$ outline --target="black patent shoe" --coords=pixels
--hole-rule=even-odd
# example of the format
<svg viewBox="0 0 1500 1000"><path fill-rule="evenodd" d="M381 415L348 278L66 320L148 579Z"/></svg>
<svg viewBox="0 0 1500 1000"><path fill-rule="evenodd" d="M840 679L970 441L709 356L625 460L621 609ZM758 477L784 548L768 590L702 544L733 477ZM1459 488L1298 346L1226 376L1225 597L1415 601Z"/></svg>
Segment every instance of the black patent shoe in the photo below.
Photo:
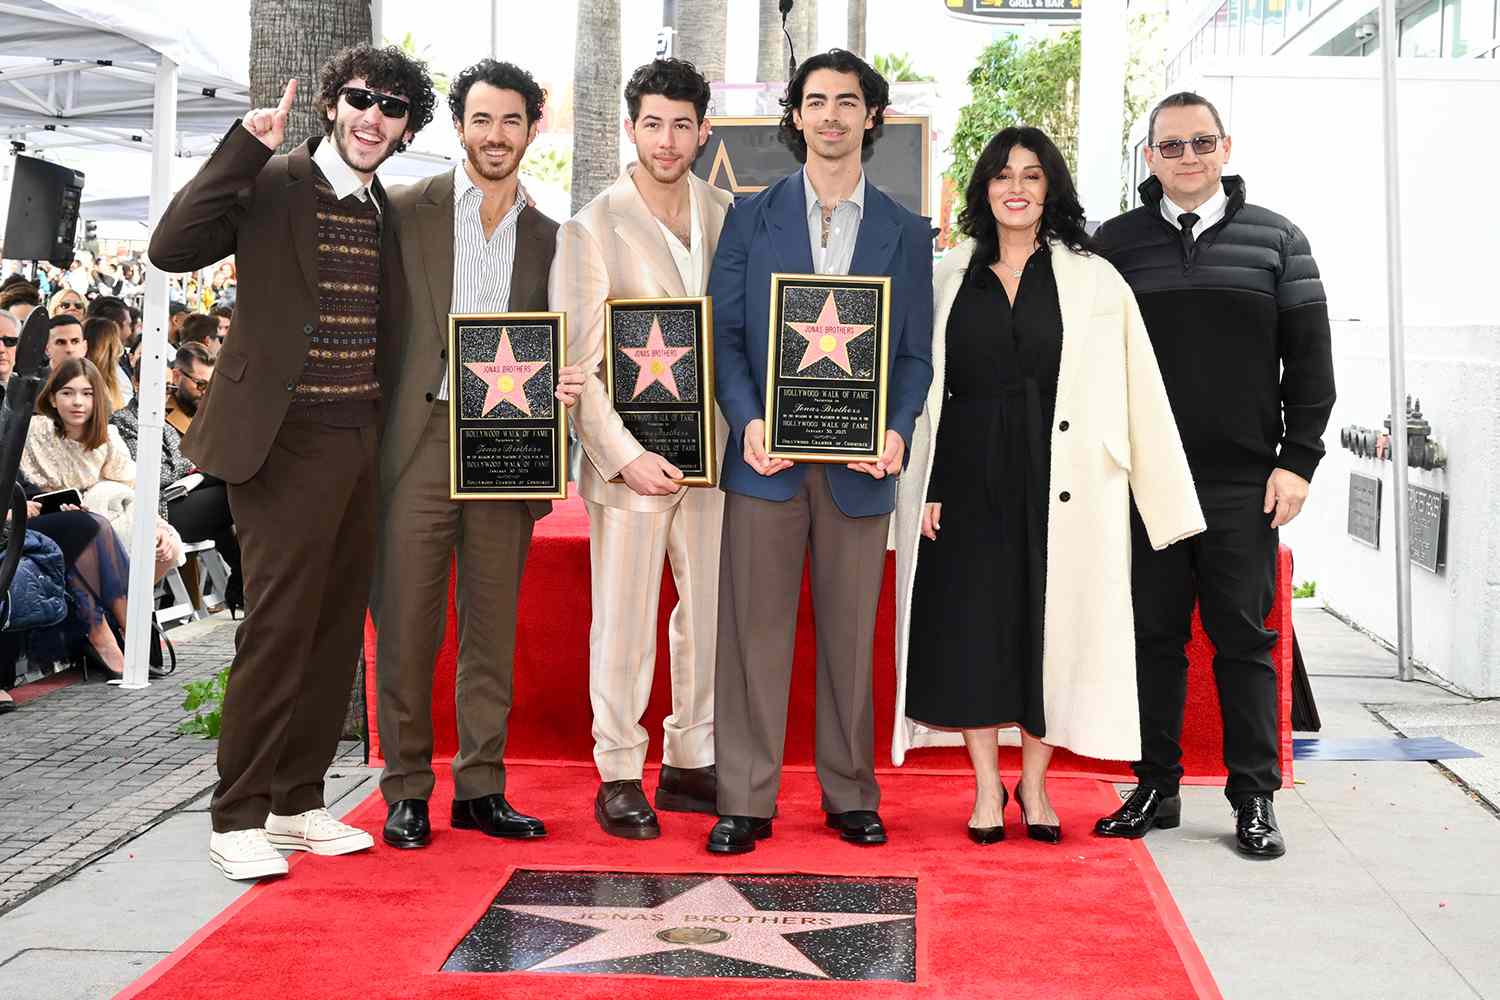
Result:
<svg viewBox="0 0 1500 1000"><path fill-rule="evenodd" d="M627 839L655 839L661 834L658 818L646 798L639 780L603 781L595 796L595 817L601 828L610 835Z"/></svg>
<svg viewBox="0 0 1500 1000"><path fill-rule="evenodd" d="M424 799L403 799L388 805L388 816L382 831L384 843L401 850L426 847L430 840L430 826L428 804Z"/></svg>
<svg viewBox="0 0 1500 1000"><path fill-rule="evenodd" d="M1178 794L1166 796L1159 790L1145 786L1137 786L1116 811L1098 820L1094 829L1096 836L1135 839L1143 837L1153 828L1170 829L1180 826L1181 800Z"/></svg>
<svg viewBox="0 0 1500 1000"><path fill-rule="evenodd" d="M1001 824L991 827L981 827L967 826L968 836L977 844L986 845L1000 842L1005 839L1004 813L1008 803L1008 794L1003 782L1000 787L1002 798L1001 811Z"/></svg>
<svg viewBox="0 0 1500 1000"><path fill-rule="evenodd" d="M501 793L468 800L454 800L452 810L452 826L456 829L477 829L489 836L510 839L530 839L545 836L545 826L540 819L522 814L512 808Z"/></svg>
<svg viewBox="0 0 1500 1000"><path fill-rule="evenodd" d="M665 811L698 813L713 815L717 814L717 785L715 765L688 769L677 768L664 764L660 770L658 785L655 792L654 803L657 809Z"/></svg>
<svg viewBox="0 0 1500 1000"><path fill-rule="evenodd" d="M1270 796L1256 795L1247 799L1236 808L1236 833L1237 847L1240 853L1251 857L1271 859L1283 856L1286 851L1285 842L1277 824Z"/></svg>
<svg viewBox="0 0 1500 1000"><path fill-rule="evenodd" d="M850 843L865 845L879 845L887 842L887 833L879 814L872 810L856 810L837 813L827 813L826 826L838 831L842 839Z"/></svg>
<svg viewBox="0 0 1500 1000"><path fill-rule="evenodd" d="M729 815L720 817L708 835L707 850L712 853L733 854L743 854L754 850L756 841L770 838L772 834L772 821L768 818Z"/></svg>
<svg viewBox="0 0 1500 1000"><path fill-rule="evenodd" d="M1021 784L1018 782L1015 792L1015 796L1021 809L1023 821L1026 826L1027 834L1030 839L1046 843L1055 844L1059 843L1061 838L1059 825L1032 824L1027 816L1027 811L1021 791Z"/></svg>

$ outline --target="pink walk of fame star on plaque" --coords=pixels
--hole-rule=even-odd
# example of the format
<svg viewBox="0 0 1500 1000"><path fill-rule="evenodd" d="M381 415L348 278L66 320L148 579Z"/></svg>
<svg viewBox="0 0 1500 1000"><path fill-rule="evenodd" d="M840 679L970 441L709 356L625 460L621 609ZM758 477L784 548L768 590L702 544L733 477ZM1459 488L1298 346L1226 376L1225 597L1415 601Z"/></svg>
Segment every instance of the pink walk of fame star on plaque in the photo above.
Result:
<svg viewBox="0 0 1500 1000"><path fill-rule="evenodd" d="M494 360L486 362L466 362L465 367L486 383L487 391L480 416L487 415L502 402L509 402L527 416L531 416L531 409L524 388L527 382L545 366L546 362L519 362L515 359L510 340L508 328L502 328L499 342Z"/></svg>
<svg viewBox="0 0 1500 1000"><path fill-rule="evenodd" d="M849 342L872 328L872 324L845 324L840 321L832 290L830 291L815 323L788 322L789 326L807 341L807 346L798 368L798 372L804 371L819 360L827 357L848 374L853 375L847 349Z"/></svg>
<svg viewBox="0 0 1500 1000"><path fill-rule="evenodd" d="M621 348L621 352L639 365L639 372L631 399L637 399L653 383L659 383L675 400L681 398L671 367L692 349L688 347L668 347L665 343L658 317L653 316L646 346L638 348Z"/></svg>

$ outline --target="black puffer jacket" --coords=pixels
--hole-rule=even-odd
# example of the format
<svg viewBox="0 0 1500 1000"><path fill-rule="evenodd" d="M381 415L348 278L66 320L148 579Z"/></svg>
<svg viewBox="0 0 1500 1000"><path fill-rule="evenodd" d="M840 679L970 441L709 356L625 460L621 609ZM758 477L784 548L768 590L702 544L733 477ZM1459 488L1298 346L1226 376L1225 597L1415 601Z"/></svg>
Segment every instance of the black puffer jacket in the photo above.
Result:
<svg viewBox="0 0 1500 1000"><path fill-rule="evenodd" d="M1195 479L1201 483L1263 484L1273 468L1282 467L1310 480L1324 452L1322 438L1335 398L1327 307L1320 276L1305 235L1285 217L1245 201L1245 182L1235 175L1222 178L1228 202L1224 219L1201 234L1190 253L1184 249L1180 232L1161 216L1162 184L1153 176L1139 188L1145 204L1106 223L1096 232L1096 249L1118 269L1134 290L1153 345Z"/></svg>

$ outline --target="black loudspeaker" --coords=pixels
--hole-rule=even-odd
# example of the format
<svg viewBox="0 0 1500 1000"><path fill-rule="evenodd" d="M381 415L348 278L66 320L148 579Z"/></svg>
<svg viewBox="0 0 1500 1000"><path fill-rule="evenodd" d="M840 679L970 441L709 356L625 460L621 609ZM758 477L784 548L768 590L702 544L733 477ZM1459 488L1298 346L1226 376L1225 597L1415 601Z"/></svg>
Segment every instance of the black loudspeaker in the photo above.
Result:
<svg viewBox="0 0 1500 1000"><path fill-rule="evenodd" d="M14 159L14 173L4 240L4 257L13 260L47 260L59 267L67 267L73 259L75 239L85 174L67 167L31 157L17 155Z"/></svg>

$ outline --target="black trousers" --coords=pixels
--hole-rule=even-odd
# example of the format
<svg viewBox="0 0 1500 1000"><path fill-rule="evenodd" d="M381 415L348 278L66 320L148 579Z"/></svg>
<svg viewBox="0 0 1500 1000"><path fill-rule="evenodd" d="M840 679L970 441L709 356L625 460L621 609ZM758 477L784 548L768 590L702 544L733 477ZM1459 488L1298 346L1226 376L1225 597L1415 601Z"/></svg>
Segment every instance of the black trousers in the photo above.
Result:
<svg viewBox="0 0 1500 1000"><path fill-rule="evenodd" d="M1236 805L1253 794L1271 795L1282 785L1279 764L1278 685L1272 654L1279 633L1263 626L1274 602L1278 536L1263 509L1264 487L1199 483L1198 491L1207 526L1206 532L1157 552L1151 548L1138 514L1132 511L1133 556L1132 583L1135 618L1137 668L1143 759L1133 767L1140 783L1174 795L1182 775L1180 743L1187 690L1187 645L1194 599L1198 599L1203 626L1216 651L1213 667L1223 721L1223 757L1229 776L1225 795Z"/></svg>
<svg viewBox="0 0 1500 1000"><path fill-rule="evenodd" d="M187 542L212 540L218 553L224 558L232 578L239 578L241 573L241 554L228 499L227 486L221 482L216 481L202 485L181 498L168 504L167 517L169 522Z"/></svg>

